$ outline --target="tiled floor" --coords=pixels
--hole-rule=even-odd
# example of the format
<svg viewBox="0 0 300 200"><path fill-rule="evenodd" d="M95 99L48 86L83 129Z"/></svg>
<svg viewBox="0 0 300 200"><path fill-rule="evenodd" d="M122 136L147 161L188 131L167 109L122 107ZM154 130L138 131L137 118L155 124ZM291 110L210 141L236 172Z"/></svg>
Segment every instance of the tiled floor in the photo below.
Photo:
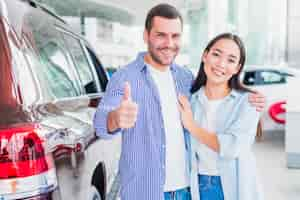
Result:
<svg viewBox="0 0 300 200"><path fill-rule="evenodd" d="M286 161L284 145L284 132L270 132L264 134L262 141L255 144L255 150L259 171L263 185L265 194L265 200L300 200L300 169L288 169L286 166ZM299 143L300 146L300 140Z"/></svg>

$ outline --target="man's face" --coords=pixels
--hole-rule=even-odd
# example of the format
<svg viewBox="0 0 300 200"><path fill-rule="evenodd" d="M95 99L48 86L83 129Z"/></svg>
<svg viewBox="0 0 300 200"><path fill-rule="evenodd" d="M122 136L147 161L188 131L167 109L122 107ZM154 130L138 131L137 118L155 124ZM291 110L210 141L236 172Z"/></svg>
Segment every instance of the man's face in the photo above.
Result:
<svg viewBox="0 0 300 200"><path fill-rule="evenodd" d="M144 35L144 39L148 46L148 50L152 64L158 67L162 67L169 66L178 54L180 48L181 42L182 26L181 22L179 18L174 19L170 19L157 16L153 18L152 27L150 31L145 30Z"/></svg>

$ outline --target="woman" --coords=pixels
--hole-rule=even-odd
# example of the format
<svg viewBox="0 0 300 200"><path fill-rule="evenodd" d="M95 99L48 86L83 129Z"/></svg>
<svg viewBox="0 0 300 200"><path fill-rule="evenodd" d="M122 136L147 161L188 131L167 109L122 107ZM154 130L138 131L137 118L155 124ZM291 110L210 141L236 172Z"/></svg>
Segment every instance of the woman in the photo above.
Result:
<svg viewBox="0 0 300 200"><path fill-rule="evenodd" d="M203 53L200 68L196 79L192 86L191 91L193 94L190 107L188 100L183 96L179 96L180 107L183 125L191 134L192 158L192 174L191 178L192 182L191 186L193 199L210 200L262 200L262 195L259 184L257 180L254 154L251 149L253 142L254 144L259 118L259 113L249 103L248 96L251 91L243 87L239 81L239 76L244 66L245 60L245 49L243 44L239 37L229 33L219 35L209 42Z"/></svg>

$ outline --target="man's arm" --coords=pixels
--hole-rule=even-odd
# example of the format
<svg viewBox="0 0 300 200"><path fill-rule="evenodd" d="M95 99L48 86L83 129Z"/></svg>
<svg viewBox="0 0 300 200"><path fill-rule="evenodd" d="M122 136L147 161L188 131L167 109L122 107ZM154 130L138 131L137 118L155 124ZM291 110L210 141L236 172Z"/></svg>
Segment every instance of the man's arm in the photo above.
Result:
<svg viewBox="0 0 300 200"><path fill-rule="evenodd" d="M137 112L137 107L136 103L132 102L131 99L130 85L122 80L122 73L116 73L109 82L105 93L99 105L95 114L93 124L96 131L96 135L100 137L109 139L116 133L123 128L129 128L133 126L136 120Z"/></svg>
<svg viewBox="0 0 300 200"><path fill-rule="evenodd" d="M249 97L248 99L250 104L255 107L258 112L262 112L264 109L266 104L266 100L265 96L261 93L257 91L253 92L255 93L250 93Z"/></svg>

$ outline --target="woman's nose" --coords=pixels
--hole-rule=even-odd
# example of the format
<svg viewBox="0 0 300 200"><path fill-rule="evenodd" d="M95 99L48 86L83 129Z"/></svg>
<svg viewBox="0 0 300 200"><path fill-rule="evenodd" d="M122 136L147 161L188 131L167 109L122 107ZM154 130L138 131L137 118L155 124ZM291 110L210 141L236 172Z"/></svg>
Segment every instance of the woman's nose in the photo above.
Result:
<svg viewBox="0 0 300 200"><path fill-rule="evenodd" d="M225 68L227 63L226 59L221 58L217 61L219 62L217 63L219 67Z"/></svg>

